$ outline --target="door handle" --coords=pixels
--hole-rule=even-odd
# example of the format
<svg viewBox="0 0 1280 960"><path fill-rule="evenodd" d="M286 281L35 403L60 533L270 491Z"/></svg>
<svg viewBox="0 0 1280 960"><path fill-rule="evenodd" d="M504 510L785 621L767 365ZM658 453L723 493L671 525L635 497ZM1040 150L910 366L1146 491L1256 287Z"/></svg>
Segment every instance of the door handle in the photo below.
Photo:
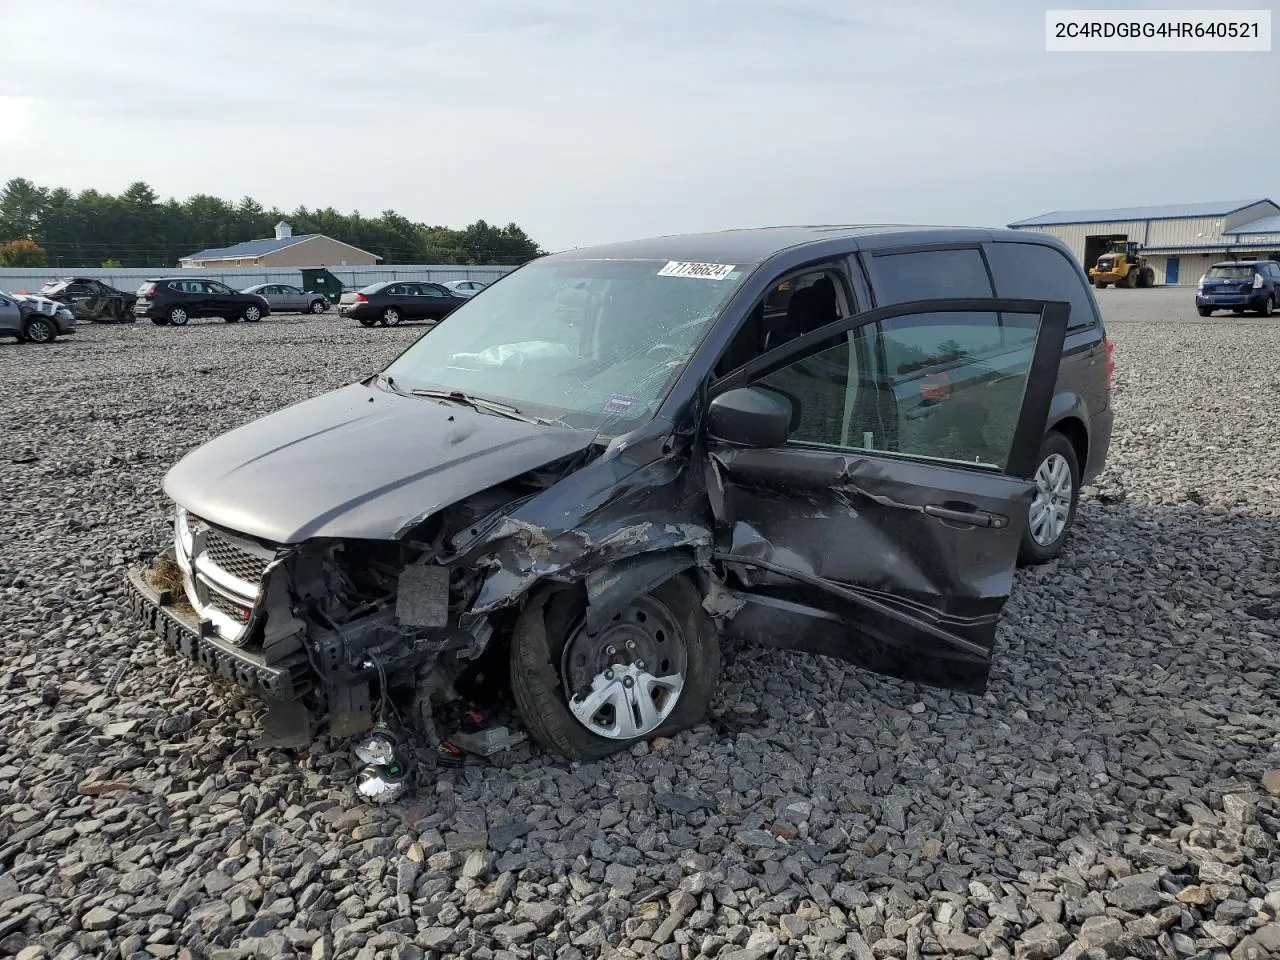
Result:
<svg viewBox="0 0 1280 960"><path fill-rule="evenodd" d="M963 509L947 506L930 504L923 507L923 513L938 519L987 528L1002 529L1008 526L1008 518L1004 516L974 509Z"/></svg>

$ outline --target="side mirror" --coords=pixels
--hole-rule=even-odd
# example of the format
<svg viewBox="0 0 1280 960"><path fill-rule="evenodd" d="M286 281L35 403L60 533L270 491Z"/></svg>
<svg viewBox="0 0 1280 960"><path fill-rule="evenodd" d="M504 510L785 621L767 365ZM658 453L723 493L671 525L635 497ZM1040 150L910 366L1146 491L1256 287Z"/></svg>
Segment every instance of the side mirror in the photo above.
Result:
<svg viewBox="0 0 1280 960"><path fill-rule="evenodd" d="M735 445L758 448L778 447L785 443L791 431L792 410L789 402L773 393L753 388L738 388L719 395L712 400L708 409L708 430L713 437Z"/></svg>

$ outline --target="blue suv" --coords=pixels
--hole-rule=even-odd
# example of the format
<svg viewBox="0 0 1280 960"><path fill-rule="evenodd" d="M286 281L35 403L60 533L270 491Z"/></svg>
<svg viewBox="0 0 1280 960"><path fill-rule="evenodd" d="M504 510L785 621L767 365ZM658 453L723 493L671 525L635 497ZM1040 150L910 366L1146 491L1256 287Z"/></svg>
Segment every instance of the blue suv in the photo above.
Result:
<svg viewBox="0 0 1280 960"><path fill-rule="evenodd" d="M1255 261L1228 261L1214 264L1199 281L1196 297L1196 306L1201 317L1208 317L1217 309L1229 309L1238 314L1251 309L1264 316L1272 316L1280 299L1280 263L1270 260Z"/></svg>

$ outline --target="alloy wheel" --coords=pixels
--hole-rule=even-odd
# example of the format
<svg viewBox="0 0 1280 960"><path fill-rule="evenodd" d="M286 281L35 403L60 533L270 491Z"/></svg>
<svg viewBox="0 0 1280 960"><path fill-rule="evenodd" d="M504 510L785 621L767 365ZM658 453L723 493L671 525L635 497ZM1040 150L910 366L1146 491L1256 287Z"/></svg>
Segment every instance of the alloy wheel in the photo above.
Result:
<svg viewBox="0 0 1280 960"><path fill-rule="evenodd" d="M1042 461L1035 474L1036 492L1029 510L1029 519L1032 538L1042 546L1047 546L1056 542L1064 533L1070 514L1073 491L1070 465L1061 454L1052 453Z"/></svg>
<svg viewBox="0 0 1280 960"><path fill-rule="evenodd" d="M26 338L32 343L48 343L54 340L56 336L52 323L43 317L34 317L28 323L26 329Z"/></svg>

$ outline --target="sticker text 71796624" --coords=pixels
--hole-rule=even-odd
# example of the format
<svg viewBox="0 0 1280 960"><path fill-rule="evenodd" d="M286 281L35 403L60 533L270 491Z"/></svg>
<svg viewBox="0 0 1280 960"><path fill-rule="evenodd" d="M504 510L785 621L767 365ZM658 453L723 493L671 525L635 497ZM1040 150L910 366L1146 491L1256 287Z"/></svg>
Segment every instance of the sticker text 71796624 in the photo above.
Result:
<svg viewBox="0 0 1280 960"><path fill-rule="evenodd" d="M724 280L734 269L734 265L728 264L676 261L669 261L658 272L658 276L666 276L716 280Z"/></svg>

